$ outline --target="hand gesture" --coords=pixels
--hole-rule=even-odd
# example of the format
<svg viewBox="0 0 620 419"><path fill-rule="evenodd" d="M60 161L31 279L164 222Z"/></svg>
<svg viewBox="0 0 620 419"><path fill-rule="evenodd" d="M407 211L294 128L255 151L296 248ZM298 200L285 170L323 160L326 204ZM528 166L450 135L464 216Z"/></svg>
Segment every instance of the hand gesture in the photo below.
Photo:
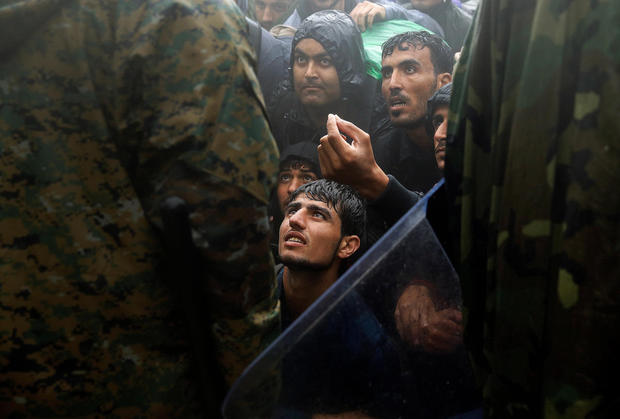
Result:
<svg viewBox="0 0 620 419"><path fill-rule="evenodd" d="M369 135L353 124L340 118L336 115L330 114L327 121L327 135L321 138L318 152L321 171L324 177L353 187L365 198L371 200L376 199L385 189L389 181L387 175L380 169L375 160ZM342 133L352 139L351 144L348 143Z"/></svg>

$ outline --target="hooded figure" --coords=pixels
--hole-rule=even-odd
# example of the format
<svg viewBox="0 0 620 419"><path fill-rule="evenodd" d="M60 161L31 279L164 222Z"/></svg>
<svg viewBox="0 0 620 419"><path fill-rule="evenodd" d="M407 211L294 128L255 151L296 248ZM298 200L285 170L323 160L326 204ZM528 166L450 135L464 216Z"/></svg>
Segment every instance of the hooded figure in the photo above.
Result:
<svg viewBox="0 0 620 419"><path fill-rule="evenodd" d="M360 33L352 19L347 15L341 12L333 10L325 10L313 14L306 18L295 34L292 44L292 51L302 39L309 38L318 41L332 58L340 80L342 99L346 100L357 92L365 78L366 68L366 58ZM289 70L292 80L295 55L291 53Z"/></svg>
<svg viewBox="0 0 620 419"><path fill-rule="evenodd" d="M289 74L290 79L281 84L269 102L270 113L273 131L280 150L298 142L309 141L318 146L321 137L326 134L325 125L328 113L337 113L347 117L366 132L377 133L388 128L389 118L384 107L378 82L366 73L366 56L364 51L360 32L353 20L345 13L333 10L326 10L315 13L304 20L297 31L292 43ZM295 69L295 60L301 53L298 46L304 39L311 39L319 43L329 57L338 75L340 98L321 108L320 117L316 117L317 112L310 105L305 106L295 88L297 71L297 84L304 81L303 69Z"/></svg>

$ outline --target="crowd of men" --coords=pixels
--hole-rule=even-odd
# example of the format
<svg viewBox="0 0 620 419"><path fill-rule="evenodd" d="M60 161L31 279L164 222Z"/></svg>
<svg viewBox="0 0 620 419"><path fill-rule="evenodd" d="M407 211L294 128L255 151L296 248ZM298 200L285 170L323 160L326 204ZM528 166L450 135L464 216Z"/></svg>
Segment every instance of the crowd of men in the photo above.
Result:
<svg viewBox="0 0 620 419"><path fill-rule="evenodd" d="M447 180L428 211L435 231L461 278L465 316L456 304L441 302L431 278L406 279L386 304L360 291L347 300L349 317L316 333L333 347L300 369L300 351L283 360L282 371L264 379L255 417L374 418L445 417L457 415L507 417L557 417L575 415L606 417L617 407L613 354L620 346L614 326L618 317L618 244L618 170L619 56L618 6L609 0L580 4L576 1L446 0L152 0L95 1L9 0L0 11L0 417L218 417L224 394L249 364L443 177ZM442 396L424 405L425 384ZM401 363L422 377L398 377ZM380 40L380 58L373 60L371 44ZM322 364L326 368L319 383L310 378Z"/></svg>

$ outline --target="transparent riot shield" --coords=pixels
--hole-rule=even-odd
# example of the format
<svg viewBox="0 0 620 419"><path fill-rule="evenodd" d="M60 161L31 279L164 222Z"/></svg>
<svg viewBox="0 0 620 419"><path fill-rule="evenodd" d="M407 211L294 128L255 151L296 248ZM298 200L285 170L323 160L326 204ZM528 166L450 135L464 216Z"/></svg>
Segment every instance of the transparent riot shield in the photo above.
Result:
<svg viewBox="0 0 620 419"><path fill-rule="evenodd" d="M260 417L283 418L388 418L451 417L470 411L479 405L474 389L472 375L461 339L462 328L460 287L457 276L426 217L427 204L430 196L440 187L439 183L335 283L281 334L246 370L229 392L223 406L224 417L230 419ZM280 389L265 388L263 384L276 375L280 375ZM265 392L278 391L278 403L265 407L271 398Z"/></svg>

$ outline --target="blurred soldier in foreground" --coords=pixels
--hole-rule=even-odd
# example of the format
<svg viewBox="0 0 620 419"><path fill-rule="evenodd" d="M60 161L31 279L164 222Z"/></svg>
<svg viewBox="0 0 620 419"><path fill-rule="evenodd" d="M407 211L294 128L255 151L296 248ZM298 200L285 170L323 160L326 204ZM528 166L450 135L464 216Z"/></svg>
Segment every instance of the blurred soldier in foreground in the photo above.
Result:
<svg viewBox="0 0 620 419"><path fill-rule="evenodd" d="M499 418L617 417L618 413L620 294L620 195L617 188L620 183L620 77L618 71L620 67L620 3L613 0L592 1L550 0L519 2L512 0L483 0L455 74L448 139L445 168L451 207L448 217L456 219L453 260L461 277L465 307L465 336L484 387L486 415Z"/></svg>
<svg viewBox="0 0 620 419"><path fill-rule="evenodd" d="M274 185L278 159L252 66L254 61L245 37L245 20L229 1L31 1L5 1L0 8L0 225L0 416L194 417L207 415L199 401L212 398L217 412L217 399L198 388L187 319L174 296L193 292L200 305L196 314L213 356L210 369L212 381L230 383L278 332L279 318L272 261L268 247L267 199ZM196 289L178 289L187 270L172 266L172 283L162 277L161 202L174 195L187 202L193 242L205 271ZM223 394L225 383L214 388Z"/></svg>

